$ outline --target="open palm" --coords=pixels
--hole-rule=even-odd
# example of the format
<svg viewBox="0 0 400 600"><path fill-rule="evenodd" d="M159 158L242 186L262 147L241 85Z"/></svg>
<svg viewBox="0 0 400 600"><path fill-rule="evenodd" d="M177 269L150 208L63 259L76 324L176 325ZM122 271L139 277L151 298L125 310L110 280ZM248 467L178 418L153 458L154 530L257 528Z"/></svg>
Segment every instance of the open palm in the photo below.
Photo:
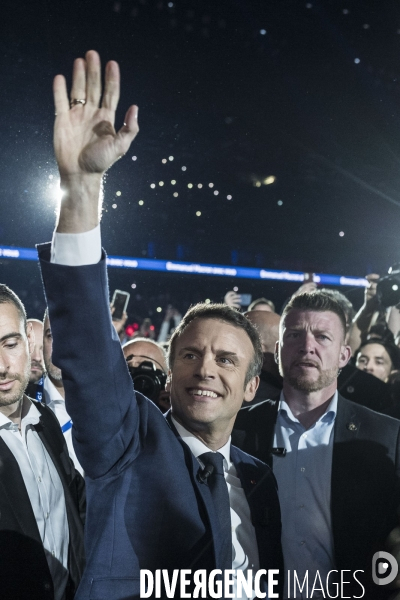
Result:
<svg viewBox="0 0 400 600"><path fill-rule="evenodd" d="M56 112L56 118L54 132L54 146L61 177L71 177L91 173L103 174L116 160L125 154L138 131L137 116L137 106L131 106L126 113L124 125L117 133L114 128L115 112L119 98L119 68L116 62L110 61L106 66L104 91L102 96L100 58L96 52L90 50L86 55L86 59L77 59L74 64L71 100L83 100L70 108L65 79L61 74L55 77L53 88Z"/></svg>

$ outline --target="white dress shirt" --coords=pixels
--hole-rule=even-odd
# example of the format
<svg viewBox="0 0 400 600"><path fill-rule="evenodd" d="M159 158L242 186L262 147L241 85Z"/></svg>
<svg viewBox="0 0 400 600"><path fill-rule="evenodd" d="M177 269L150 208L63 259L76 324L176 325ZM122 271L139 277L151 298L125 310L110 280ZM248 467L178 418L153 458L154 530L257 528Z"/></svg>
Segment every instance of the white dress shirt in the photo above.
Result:
<svg viewBox="0 0 400 600"><path fill-rule="evenodd" d="M254 575L259 568L259 556L255 530L252 524L249 506L234 465L231 461L230 456L231 438L219 451L223 456L224 474L228 489L232 530L232 570L246 571L251 568ZM172 417L173 422L181 438L189 447L201 466L205 466L198 457L203 453L212 451L207 446L180 424ZM250 596L237 594L236 578L233 578L235 583L232 587L234 598L240 599L255 598L255 592Z"/></svg>
<svg viewBox="0 0 400 600"><path fill-rule="evenodd" d="M0 436L7 445L17 461L31 504L45 552L47 561L54 584L55 600L64 600L68 578L68 560L69 532L63 487L57 471L49 455L33 425L38 424L40 417L40 413L31 401L24 398L24 402L29 402L30 406L28 411L21 421L21 434L17 425L0 412Z"/></svg>
<svg viewBox="0 0 400 600"><path fill-rule="evenodd" d="M282 546L285 568L285 598L306 598L310 596L317 570L324 583L329 571L335 569L333 539L331 523L331 481L334 426L336 416L338 395L335 393L326 411L311 428L306 429L293 414L285 400L282 391L275 430L274 448L286 448L286 456L273 456L273 471L277 480L282 519ZM300 585L308 572L309 590L307 597L306 585L301 593L298 586L294 597L294 571L296 571ZM312 597L316 599L326 596L315 589ZM290 574L290 592L288 588L288 570Z"/></svg>
<svg viewBox="0 0 400 600"><path fill-rule="evenodd" d="M57 418L63 431L64 438L68 449L69 455L73 462L75 467L83 477L84 473L83 470L76 456L72 440L72 425L71 420L66 410L65 404L65 400L59 392L48 376L44 377L43 391L45 404L53 411Z"/></svg>

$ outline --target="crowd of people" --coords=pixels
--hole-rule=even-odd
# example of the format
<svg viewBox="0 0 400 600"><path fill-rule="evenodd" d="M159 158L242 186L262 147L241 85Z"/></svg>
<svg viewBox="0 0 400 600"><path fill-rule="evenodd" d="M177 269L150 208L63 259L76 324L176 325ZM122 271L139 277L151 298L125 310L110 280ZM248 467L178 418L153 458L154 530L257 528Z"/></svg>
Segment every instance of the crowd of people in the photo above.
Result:
<svg viewBox="0 0 400 600"><path fill-rule="evenodd" d="M129 107L123 127L115 133L114 115L120 93L118 64L108 62L102 94L99 56L93 51L75 61L70 101L63 76L55 77L55 150L64 194L52 243L38 247L48 309L42 320L28 319L20 299L4 284L0 285L0 535L3 598L20 600L125 600L143 597L190 597L183 593L202 589L203 597L234 598L346 598L389 599L394 591L376 578L372 558L380 551L398 552L400 491L400 306L383 307L377 292L377 274L369 275L363 307L356 313L344 294L305 282L278 312L273 302L264 296L243 307L241 297L232 290L221 304L197 304L182 315L170 306L158 335L145 321L136 333L125 330L126 314L118 319L109 303L105 255L101 248L99 209L103 173L127 150L138 132L136 106ZM141 572L153 573L164 570L162 596L143 596ZM166 580L176 569L194 574L184 589L168 592ZM209 574L220 585L214 593ZM245 590L238 572L246 578Z"/></svg>

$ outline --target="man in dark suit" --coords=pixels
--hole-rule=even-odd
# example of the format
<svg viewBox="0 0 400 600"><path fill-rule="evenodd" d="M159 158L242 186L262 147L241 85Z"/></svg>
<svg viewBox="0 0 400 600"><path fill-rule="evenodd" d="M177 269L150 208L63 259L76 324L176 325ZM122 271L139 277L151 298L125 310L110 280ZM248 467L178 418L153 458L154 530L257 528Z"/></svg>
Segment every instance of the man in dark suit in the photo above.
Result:
<svg viewBox="0 0 400 600"><path fill-rule="evenodd" d="M357 576L366 589L365 598L377 599L388 596L387 587L373 585L371 574L371 559L376 551L383 550L387 536L397 523L396 511L399 504L400 422L349 401L337 394L337 374L350 358L350 348L345 345L345 316L339 305L321 291L294 297L284 310L276 353L283 381L283 390L279 401L268 401L241 410L236 421L233 439L237 445L273 466L278 482L282 514L283 533L282 542L286 569L296 570L301 577L308 567L310 580L318 570L323 580L330 570L364 570ZM362 588L350 575L341 597L361 596Z"/></svg>
<svg viewBox="0 0 400 600"><path fill-rule="evenodd" d="M25 310L19 299L7 286L0 284L0 571L0 597L9 600L72 600L81 578L84 566L83 527L85 500L83 480L75 470L70 460L58 422L51 411L40 403L32 402L24 393L30 374L30 354L33 350L34 340L31 324L27 324Z"/></svg>
<svg viewBox="0 0 400 600"><path fill-rule="evenodd" d="M66 394L66 407L73 421L73 439L77 455L86 475L88 506L86 529L87 566L78 594L79 599L126 600L140 597L140 570L154 572L164 568L171 576L174 569L242 571L246 575L252 569L251 586L253 592L257 585L255 570L281 568L280 513L274 477L266 465L230 445L230 436L234 421L243 399L252 400L257 389L262 352L257 332L244 316L225 306L199 305L187 313L171 339L169 386L172 409L166 418L151 401L135 391L110 315L105 260L101 255L98 205L103 172L126 151L137 132L137 107L131 107L126 114L124 127L116 134L113 126L119 91L119 66L113 62L107 63L104 94L101 106L100 62L97 53L92 51L74 63L71 106L67 97L64 77L57 76L54 85L56 110L55 147L64 197L50 257L48 247L41 250L41 265L52 326L54 361L62 370ZM238 581L233 577L233 587L238 590ZM173 596L181 597L179 585Z"/></svg>

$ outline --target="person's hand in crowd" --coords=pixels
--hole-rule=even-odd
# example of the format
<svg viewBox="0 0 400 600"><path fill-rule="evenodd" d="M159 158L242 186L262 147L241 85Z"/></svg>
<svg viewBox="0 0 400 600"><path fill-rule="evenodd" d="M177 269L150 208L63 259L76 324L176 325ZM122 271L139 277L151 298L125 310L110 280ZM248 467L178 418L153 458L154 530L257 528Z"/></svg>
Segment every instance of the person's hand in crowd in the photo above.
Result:
<svg viewBox="0 0 400 600"><path fill-rule="evenodd" d="M181 314L180 313L177 309L172 306L168 306L166 309L164 319L165 322L169 322L171 319L176 317L181 318Z"/></svg>
<svg viewBox="0 0 400 600"><path fill-rule="evenodd" d="M138 108L133 105L127 111L124 124L117 133L114 128L115 113L120 95L120 77L118 64L113 61L107 63L105 71L105 83L102 91L100 58L96 51L88 51L85 58L79 58L74 61L71 97L69 102L65 78L61 74L55 77L53 87L56 115L54 130L54 146L61 179L61 189L65 192L57 231L75 233L94 229L99 222L99 209L98 202L100 194L102 177L106 170L117 160L126 153L138 132L137 114Z"/></svg>
<svg viewBox="0 0 400 600"><path fill-rule="evenodd" d="M309 281L309 282L304 283L292 294L292 298L299 295L303 293L310 293L314 292L317 288L317 284L313 281Z"/></svg>
<svg viewBox="0 0 400 600"><path fill-rule="evenodd" d="M380 276L377 274L370 274L366 276L367 282L368 280L368 285L365 289L365 293L364 298L366 304L372 300L374 301L376 300L377 286L377 281L379 280Z"/></svg>
<svg viewBox="0 0 400 600"><path fill-rule="evenodd" d="M125 324L127 320L128 316L127 312L123 312L122 317L119 319L112 319L113 324L118 334L119 335L124 329ZM115 310L114 306L110 305L111 314L113 315Z"/></svg>
<svg viewBox="0 0 400 600"><path fill-rule="evenodd" d="M228 291L224 297L224 303L231 307L232 308L239 309L241 308L240 299L240 294L238 294L234 291Z"/></svg>

